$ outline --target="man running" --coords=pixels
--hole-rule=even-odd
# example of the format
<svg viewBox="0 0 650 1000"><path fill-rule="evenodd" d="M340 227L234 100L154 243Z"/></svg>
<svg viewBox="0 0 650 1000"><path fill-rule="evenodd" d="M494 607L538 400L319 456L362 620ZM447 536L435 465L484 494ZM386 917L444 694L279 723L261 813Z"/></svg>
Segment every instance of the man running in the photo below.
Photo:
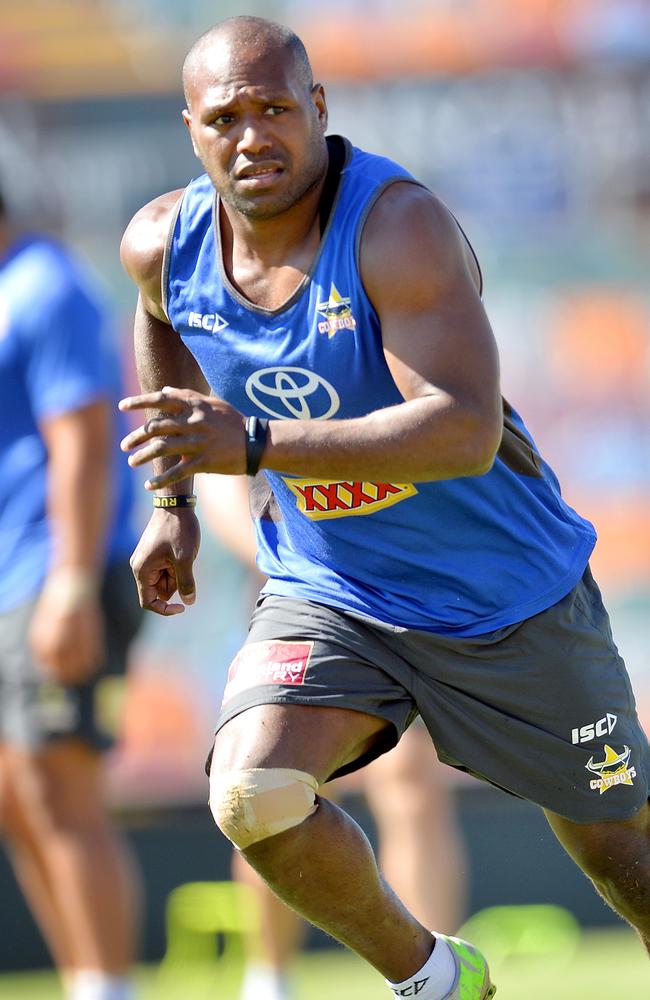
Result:
<svg viewBox="0 0 650 1000"><path fill-rule="evenodd" d="M196 599L192 565L200 542L191 479L197 471L250 475L261 571L270 578L253 616L247 641L232 665L210 763L211 806L218 825L283 900L378 968L398 997L482 999L494 995L485 959L467 943L433 933L410 914L380 876L366 838L341 809L317 796L324 781L361 766L393 745L419 711L443 760L541 806L559 839L609 902L650 945L648 747L588 562L595 540L594 528L563 502L556 479L538 453L519 415L500 396L497 348L483 307L479 266L461 229L444 205L397 164L328 135L324 87L314 83L304 46L290 30L262 19L238 16L221 23L197 40L184 62L185 122L205 173L183 190L160 197L135 216L123 241L123 263L140 289L134 344L143 394L123 402L124 410L149 409L149 420L123 441L135 467L153 460L154 511L132 560L143 606L164 616L177 613ZM610 717L617 719L611 734L596 724L590 740L572 740L576 727Z"/></svg>

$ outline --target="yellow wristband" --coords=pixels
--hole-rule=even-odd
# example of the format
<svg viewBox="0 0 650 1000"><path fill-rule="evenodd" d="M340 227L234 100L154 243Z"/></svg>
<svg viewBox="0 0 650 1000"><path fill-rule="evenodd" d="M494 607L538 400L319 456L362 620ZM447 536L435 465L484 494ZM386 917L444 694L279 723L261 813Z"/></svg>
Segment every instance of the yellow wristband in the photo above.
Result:
<svg viewBox="0 0 650 1000"><path fill-rule="evenodd" d="M196 506L197 499L196 495L156 496L153 497L153 504L154 508L162 508L171 509L184 507L188 507L192 508Z"/></svg>

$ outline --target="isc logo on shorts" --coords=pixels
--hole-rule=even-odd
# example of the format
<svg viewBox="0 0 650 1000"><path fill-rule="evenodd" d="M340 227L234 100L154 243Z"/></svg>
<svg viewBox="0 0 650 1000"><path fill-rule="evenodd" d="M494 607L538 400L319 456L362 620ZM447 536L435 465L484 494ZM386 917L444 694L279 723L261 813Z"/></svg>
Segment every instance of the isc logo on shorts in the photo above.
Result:
<svg viewBox="0 0 650 1000"><path fill-rule="evenodd" d="M293 642L278 640L252 642L241 649L229 668L228 679L223 698L223 704L241 691L255 687L272 684L297 686L304 684L305 675L313 648L313 642Z"/></svg>
<svg viewBox="0 0 650 1000"><path fill-rule="evenodd" d="M378 510L391 506L417 493L416 487L412 484L404 484L294 479L283 477L284 481L297 498L297 508L310 519L315 520L348 516L373 514Z"/></svg>
<svg viewBox="0 0 650 1000"><path fill-rule="evenodd" d="M600 737L611 734L617 722L617 715L608 712L607 715L596 722L577 728L572 729L572 743L576 745L581 743L588 742Z"/></svg>

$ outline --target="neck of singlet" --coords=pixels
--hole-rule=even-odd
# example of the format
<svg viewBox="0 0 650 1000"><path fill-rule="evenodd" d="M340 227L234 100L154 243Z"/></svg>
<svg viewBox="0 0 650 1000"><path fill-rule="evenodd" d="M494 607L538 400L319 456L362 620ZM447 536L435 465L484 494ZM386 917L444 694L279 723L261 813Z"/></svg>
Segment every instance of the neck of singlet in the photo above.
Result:
<svg viewBox="0 0 650 1000"><path fill-rule="evenodd" d="M346 156L345 141L339 136L328 136L326 140L329 158L328 167L321 195L319 207L319 221L321 238L325 231L334 202Z"/></svg>
<svg viewBox="0 0 650 1000"><path fill-rule="evenodd" d="M333 135L326 137L328 153L328 165L319 203L319 228L321 241L328 224L340 182L342 171L346 161L347 151L345 140L341 136ZM218 235L219 254L223 254L221 229L218 210L218 195L214 202L213 224ZM228 285L232 287L231 280L227 278ZM252 303L246 302L249 308Z"/></svg>

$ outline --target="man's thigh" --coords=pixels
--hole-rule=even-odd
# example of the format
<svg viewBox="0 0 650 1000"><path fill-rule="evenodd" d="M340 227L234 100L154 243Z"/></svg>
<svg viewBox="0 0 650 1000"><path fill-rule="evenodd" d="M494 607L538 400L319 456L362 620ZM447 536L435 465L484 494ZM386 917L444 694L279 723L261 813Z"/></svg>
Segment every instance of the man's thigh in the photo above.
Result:
<svg viewBox="0 0 650 1000"><path fill-rule="evenodd" d="M627 820L592 824L575 823L547 810L546 817L553 831L567 852L582 869L598 883L627 883L634 893L635 885L640 899L648 894L648 879L650 859L650 803L646 802L637 813ZM646 907L646 912L650 917L650 910Z"/></svg>
<svg viewBox="0 0 650 1000"><path fill-rule="evenodd" d="M258 603L247 640L231 665L218 723L214 754L220 772L233 767L280 766L309 771L323 781L355 769L394 746L415 715L413 700L398 677L410 670L385 645L383 637L341 611L303 601L268 596Z"/></svg>
<svg viewBox="0 0 650 1000"><path fill-rule="evenodd" d="M374 748L386 740L391 724L378 717L353 710L339 708L277 703L260 705L247 709L229 721L216 735L211 766L212 775L249 768L290 768L312 774L321 785L335 772L372 752Z"/></svg>
<svg viewBox="0 0 650 1000"><path fill-rule="evenodd" d="M438 761L430 735L419 717L408 729L395 749L374 761L363 770L361 778L362 787L373 807L381 809L384 803L389 811L396 810L400 801L422 800L422 807L428 810L435 808L436 802L449 794L449 785L453 778L452 772Z"/></svg>
<svg viewBox="0 0 650 1000"><path fill-rule="evenodd" d="M36 751L9 745L0 746L0 766L4 774L7 810L5 820L8 828L17 831L30 829L37 839L49 836L52 825L78 829L95 822L105 814L104 786L100 755L93 748L77 738L55 740Z"/></svg>
<svg viewBox="0 0 650 1000"><path fill-rule="evenodd" d="M29 626L37 600L33 599L0 615L0 744L19 748L28 751L36 751L51 739L66 735L76 724L77 709L75 696L60 685L48 681L31 654L28 641Z"/></svg>
<svg viewBox="0 0 650 1000"><path fill-rule="evenodd" d="M127 562L107 569L102 590L102 608L105 622L106 656L98 671L87 682L72 685L62 684L48 676L31 654L28 638L30 623L37 601L36 597L0 615L0 744L34 753L60 741L77 741L96 751L106 750L112 744L112 737L101 726L97 718L97 689L99 681L107 673L124 672L128 647L137 630L142 612L129 589L134 580Z"/></svg>

